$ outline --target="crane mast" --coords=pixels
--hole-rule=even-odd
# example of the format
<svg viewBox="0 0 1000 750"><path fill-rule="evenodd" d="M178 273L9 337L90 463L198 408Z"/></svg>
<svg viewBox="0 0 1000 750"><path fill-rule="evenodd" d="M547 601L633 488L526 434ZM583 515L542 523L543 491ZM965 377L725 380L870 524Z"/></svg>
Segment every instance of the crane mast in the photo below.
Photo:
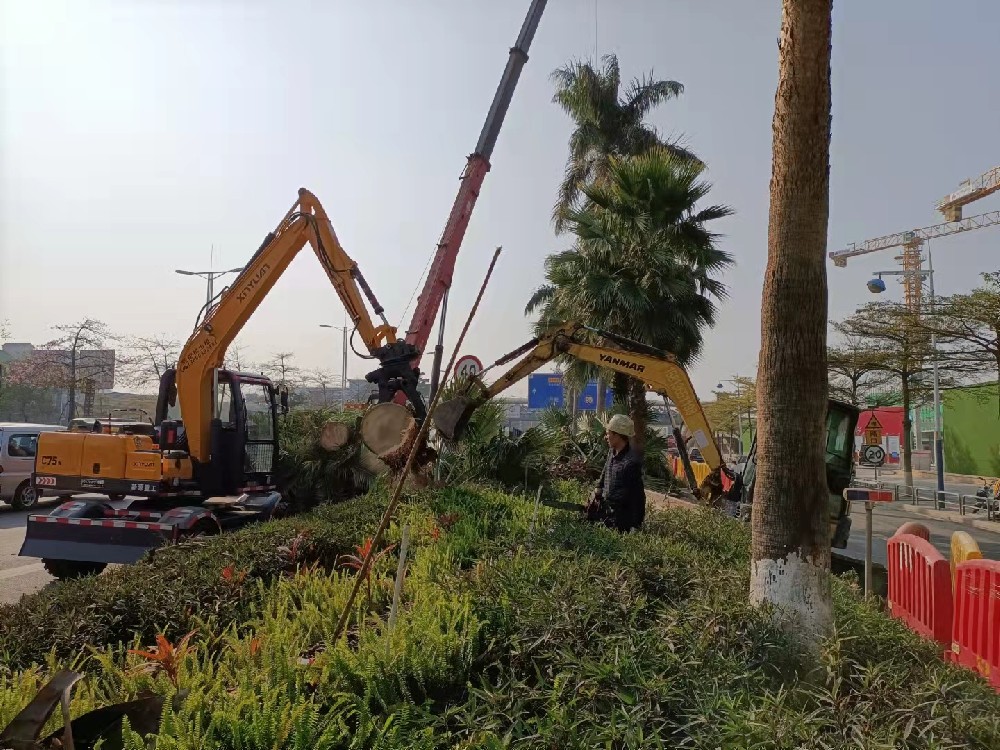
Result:
<svg viewBox="0 0 1000 750"><path fill-rule="evenodd" d="M430 332L452 280L456 259L486 174L490 169L490 159L522 69L528 58L528 50L535 34L547 0L533 0L528 11L514 46L510 50L509 57L474 151L469 157L461 177L459 189L439 241L426 281L417 301L412 319L406 331L405 342L417 350L410 362L416 368L429 340ZM435 360L432 376L432 390L436 388L441 354L439 346L435 353ZM394 400L404 403L405 395L398 391Z"/></svg>

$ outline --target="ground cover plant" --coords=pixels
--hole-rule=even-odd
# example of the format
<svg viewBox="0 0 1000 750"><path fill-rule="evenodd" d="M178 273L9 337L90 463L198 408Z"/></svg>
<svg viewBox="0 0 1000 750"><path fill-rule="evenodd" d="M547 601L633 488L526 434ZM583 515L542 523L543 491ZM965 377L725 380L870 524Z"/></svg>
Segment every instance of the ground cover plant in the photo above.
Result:
<svg viewBox="0 0 1000 750"><path fill-rule="evenodd" d="M377 494L229 538L230 543L256 533L255 547L274 544L275 564L263 575L214 549L218 559L199 561L224 586L239 591L239 616L228 605L215 611L205 602L158 643L152 630L122 644L104 637L73 660L71 646L36 667L22 664L0 676L0 726L7 722L53 669L71 660L89 676L74 692L72 714L149 692L187 697L165 710L155 748L549 748L636 747L759 748L841 747L990 748L1000 746L1000 699L975 676L943 664L935 650L861 600L849 582L836 583L837 638L823 645L819 664L808 664L763 614L746 605L750 543L745 526L709 512L671 511L650 513L644 532L625 535L582 523L572 513L534 505L534 500L472 486L422 493L407 500L379 551L386 548L354 610L346 638L334 643L330 638L352 583L354 546L364 546L382 501ZM388 625L402 526L409 526L409 553L398 618ZM313 551L288 562L298 523L336 540L312 538ZM350 506L367 515L347 544ZM127 731L125 748L145 747L143 739ZM562 499L578 498L578 486L559 486ZM26 613L17 626L22 637L31 637ZM0 617L1 637L12 643L8 623Z"/></svg>

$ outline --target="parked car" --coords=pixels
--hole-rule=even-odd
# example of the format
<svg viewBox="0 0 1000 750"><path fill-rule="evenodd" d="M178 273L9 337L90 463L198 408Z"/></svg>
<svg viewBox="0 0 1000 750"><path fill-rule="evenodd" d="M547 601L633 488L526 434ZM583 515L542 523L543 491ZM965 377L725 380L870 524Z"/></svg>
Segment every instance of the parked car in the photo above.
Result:
<svg viewBox="0 0 1000 750"><path fill-rule="evenodd" d="M37 489L33 486L31 481L39 433L49 431L63 431L67 428L62 426L11 422L0 422L0 500L20 509L29 508L35 505L39 498Z"/></svg>

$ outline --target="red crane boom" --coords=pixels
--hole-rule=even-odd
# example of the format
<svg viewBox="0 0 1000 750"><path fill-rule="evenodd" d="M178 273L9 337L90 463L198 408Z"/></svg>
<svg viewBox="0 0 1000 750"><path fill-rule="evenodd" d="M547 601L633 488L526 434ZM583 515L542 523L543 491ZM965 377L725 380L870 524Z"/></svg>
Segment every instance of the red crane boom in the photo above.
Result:
<svg viewBox="0 0 1000 750"><path fill-rule="evenodd" d="M406 331L405 342L417 348L416 356L411 360L413 367L417 367L428 342L431 330L453 278L455 263L486 174L490 169L490 159L522 69L528 58L528 50L536 31L547 0L532 0L515 45L511 48L508 61L474 151L469 157L461 178L459 189L438 244L426 281L417 301L412 319ZM405 403L406 395L399 390L394 400ZM436 381L439 365L436 361L432 378Z"/></svg>

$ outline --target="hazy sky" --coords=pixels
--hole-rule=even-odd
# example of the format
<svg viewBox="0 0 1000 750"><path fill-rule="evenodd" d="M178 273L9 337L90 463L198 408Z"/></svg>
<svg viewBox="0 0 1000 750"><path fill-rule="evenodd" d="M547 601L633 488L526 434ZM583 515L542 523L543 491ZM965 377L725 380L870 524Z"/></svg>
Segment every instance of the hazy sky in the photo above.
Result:
<svg viewBox="0 0 1000 750"><path fill-rule="evenodd" d="M9 319L14 339L41 343L52 337L51 325L90 316L121 332L186 338L205 296L203 281L174 274L174 268L206 269L214 243L216 268L241 266L292 204L301 185L313 190L324 204L348 253L358 262L395 323L409 321L411 295L434 248L529 0L388 0L311 2L0 0L2 57L0 116L0 319ZM523 303L541 279L543 257L569 244L551 232L550 209L565 159L570 120L551 102L550 71L572 58L615 51L627 77L648 71L684 83L685 95L657 110L651 121L667 134L680 135L709 164L713 201L730 204L737 213L718 227L738 263L726 278L732 292L692 376L703 397L722 378L754 372L759 340L759 301L765 260L772 115L780 2L772 0L597 0L549 0L462 249L451 298L448 342L454 342L496 245L505 250L464 349L490 362L530 336ZM1000 85L996 62L1000 4L988 0L841 2L835 3L831 250L871 237L939 222L934 203L961 181L999 163ZM238 339L258 361L278 351L294 351L300 366L339 369L339 334L318 328L324 322L343 324L344 311L310 251L298 257ZM1000 269L1000 226L934 242L938 293L961 291L977 283L979 271ZM831 317L842 317L870 298L864 284L874 271L895 268L894 253L885 251L830 270ZM1000 195L966 209L966 215L1000 207ZM349 375L363 376L366 363L352 359Z"/></svg>

